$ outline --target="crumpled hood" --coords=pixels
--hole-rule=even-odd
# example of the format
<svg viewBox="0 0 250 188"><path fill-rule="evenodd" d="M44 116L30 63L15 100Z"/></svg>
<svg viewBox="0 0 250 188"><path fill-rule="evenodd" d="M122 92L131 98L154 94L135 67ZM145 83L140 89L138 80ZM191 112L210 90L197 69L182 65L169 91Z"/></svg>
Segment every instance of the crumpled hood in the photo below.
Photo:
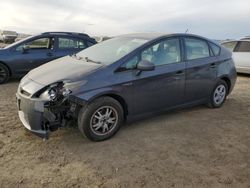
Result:
<svg viewBox="0 0 250 188"><path fill-rule="evenodd" d="M72 81L76 81L80 79L83 75L86 75L99 68L103 66L103 65L90 62L87 62L83 60L79 60L75 58L70 56L65 57L54 60L39 67L34 69L28 73L27 77L35 82L36 82L45 86L59 81L67 80Z"/></svg>

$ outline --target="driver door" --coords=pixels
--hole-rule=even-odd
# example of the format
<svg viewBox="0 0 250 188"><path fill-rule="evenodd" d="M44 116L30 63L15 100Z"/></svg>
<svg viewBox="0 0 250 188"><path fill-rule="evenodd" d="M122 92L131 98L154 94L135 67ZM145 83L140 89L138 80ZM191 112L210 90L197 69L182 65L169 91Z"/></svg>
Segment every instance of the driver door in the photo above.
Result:
<svg viewBox="0 0 250 188"><path fill-rule="evenodd" d="M130 111L132 112L131 115L136 115L150 113L173 107L178 105L182 103L184 99L185 83L185 64L182 60L181 55L181 45L179 38L168 38L161 41L148 47L141 51L139 55L133 58L124 65L124 69L132 69L132 71L127 71L122 74L125 76L127 81L124 85L127 89L123 91L131 92L132 94L130 99L131 107ZM151 61L155 66L155 70L149 71L142 71L139 75L137 70L135 67L137 63L142 60Z"/></svg>
<svg viewBox="0 0 250 188"><path fill-rule="evenodd" d="M54 41L55 41L54 37L43 37L39 38L36 38L27 42L23 43L16 48L14 50L13 56L12 58L16 61L15 65L16 73L19 74L25 74L32 69L33 69L56 58L54 52Z"/></svg>

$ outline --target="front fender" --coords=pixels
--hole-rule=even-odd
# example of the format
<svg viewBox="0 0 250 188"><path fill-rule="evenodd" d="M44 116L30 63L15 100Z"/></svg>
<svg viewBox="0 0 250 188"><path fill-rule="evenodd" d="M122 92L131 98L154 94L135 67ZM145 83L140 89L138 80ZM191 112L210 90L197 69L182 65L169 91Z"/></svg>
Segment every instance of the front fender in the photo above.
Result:
<svg viewBox="0 0 250 188"><path fill-rule="evenodd" d="M106 95L110 95L112 94L117 95L122 97L121 94L122 93L118 91L120 90L114 90L114 88L112 87L108 87L104 88L101 88L93 90L92 90L85 92L77 94L74 96L81 100L85 102L85 103L89 103L95 99L101 96Z"/></svg>

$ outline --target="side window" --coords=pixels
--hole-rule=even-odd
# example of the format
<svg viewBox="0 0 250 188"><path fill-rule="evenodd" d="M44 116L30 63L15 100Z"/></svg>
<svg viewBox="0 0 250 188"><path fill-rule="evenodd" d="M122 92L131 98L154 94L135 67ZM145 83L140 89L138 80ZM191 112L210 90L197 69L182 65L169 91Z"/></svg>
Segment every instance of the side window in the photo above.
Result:
<svg viewBox="0 0 250 188"><path fill-rule="evenodd" d="M85 49L87 47L84 41L79 39L70 38L66 38L60 37L58 39L58 44L59 42L58 47L60 49Z"/></svg>
<svg viewBox="0 0 250 188"><path fill-rule="evenodd" d="M221 45L228 49L228 50L233 51L237 43L236 41L232 41L234 42L230 42L222 43Z"/></svg>
<svg viewBox="0 0 250 188"><path fill-rule="evenodd" d="M220 53L220 47L213 43L209 42L209 44L211 48L214 55L214 56L218 56Z"/></svg>
<svg viewBox="0 0 250 188"><path fill-rule="evenodd" d="M88 48L89 47L91 46L94 45L94 43L87 41Z"/></svg>
<svg viewBox="0 0 250 188"><path fill-rule="evenodd" d="M120 67L120 71L130 70L135 69L139 61L139 60L138 56L134 56L133 58L128 61Z"/></svg>
<svg viewBox="0 0 250 188"><path fill-rule="evenodd" d="M180 43L178 38L171 38L173 39L168 39L154 45L142 51L141 56L141 60L147 60L155 64L155 66L168 64L180 62L181 58L180 47Z"/></svg>
<svg viewBox="0 0 250 188"><path fill-rule="evenodd" d="M192 60L201 58L205 58L210 56L209 49L208 45L206 41L194 38L185 38L185 40L186 56L187 60Z"/></svg>
<svg viewBox="0 0 250 188"><path fill-rule="evenodd" d="M36 39L32 41L25 43L17 47L16 50L18 51L22 50L23 46L28 46L30 50L36 50L49 49L53 49L54 47L54 38L52 37L50 38L42 38Z"/></svg>
<svg viewBox="0 0 250 188"><path fill-rule="evenodd" d="M146 60L151 62L155 64L155 66L168 64L180 62L181 58L180 45L179 39L177 38L171 38L173 39L168 39L149 47L142 51L139 55L134 57L131 59L126 63L121 66L120 71L135 69L137 65L140 60Z"/></svg>
<svg viewBox="0 0 250 188"><path fill-rule="evenodd" d="M235 50L237 52L250 52L250 42L244 41L243 41L239 42L239 43Z"/></svg>

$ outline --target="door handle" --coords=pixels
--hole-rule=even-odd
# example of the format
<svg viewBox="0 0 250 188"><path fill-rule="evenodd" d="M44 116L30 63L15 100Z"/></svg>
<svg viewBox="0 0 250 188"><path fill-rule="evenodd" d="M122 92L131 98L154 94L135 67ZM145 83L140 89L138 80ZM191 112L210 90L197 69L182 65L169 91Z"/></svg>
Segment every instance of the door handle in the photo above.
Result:
<svg viewBox="0 0 250 188"><path fill-rule="evenodd" d="M210 68L215 68L216 66L215 62L214 64L213 62L210 66Z"/></svg>
<svg viewBox="0 0 250 188"><path fill-rule="evenodd" d="M124 86L132 86L134 84L132 82L128 82L128 83L121 84Z"/></svg>
<svg viewBox="0 0 250 188"><path fill-rule="evenodd" d="M180 76L184 74L184 71L177 71L175 74L176 76Z"/></svg>
<svg viewBox="0 0 250 188"><path fill-rule="evenodd" d="M54 55L53 54L52 52L48 52L47 55L48 56L50 57Z"/></svg>

